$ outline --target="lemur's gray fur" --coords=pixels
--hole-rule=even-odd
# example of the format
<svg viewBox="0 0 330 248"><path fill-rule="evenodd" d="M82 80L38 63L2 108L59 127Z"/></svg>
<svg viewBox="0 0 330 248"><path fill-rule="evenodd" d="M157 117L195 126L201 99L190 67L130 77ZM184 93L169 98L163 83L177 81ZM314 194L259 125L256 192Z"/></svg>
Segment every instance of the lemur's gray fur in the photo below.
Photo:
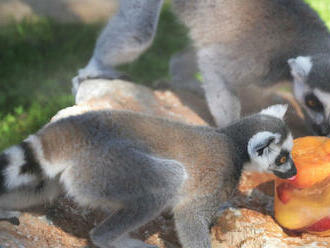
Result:
<svg viewBox="0 0 330 248"><path fill-rule="evenodd" d="M84 114L66 117L49 124L20 144L8 148L0 156L0 218L9 218L12 210L19 210L55 198L62 190L79 205L102 209L112 212L106 219L91 231L91 241L99 247L132 248L154 247L128 237L128 233L156 217L166 208L172 209L179 237L184 248L210 248L209 228L220 205L230 198L237 184L243 169L257 170L274 174L282 178L289 178L297 173L290 154L293 143L292 136L283 120L287 105L274 105L256 114L242 119L224 129L188 125L148 115L125 111L92 111Z"/></svg>
<svg viewBox="0 0 330 248"><path fill-rule="evenodd" d="M120 0L120 3L118 11L104 29L97 40L92 59L89 62L85 69L79 70L79 74L73 81L73 90L76 91L81 80L91 78L118 78L122 75L112 67L125 63L133 61L135 59L150 46L155 34L158 22L160 12L163 1L155 0L147 1L149 0Z"/></svg>
<svg viewBox="0 0 330 248"><path fill-rule="evenodd" d="M329 74L330 54L330 35L325 25L311 8L301 0L251 0L247 1L235 0L173 0L173 8L183 22L188 26L197 54L199 67L204 79L204 87L209 108L218 126L223 127L240 117L241 104L237 96L237 87L252 83L267 85L283 80L292 80L292 75L296 84L300 84L300 88L305 88L304 95L300 97L300 102L303 106L311 123L311 127L317 135L327 135L330 131L329 121L330 109L330 103L320 98L314 91L318 90L330 97L330 78ZM122 63L132 61L142 53L151 43L155 33L161 6L164 0L120 0L120 8L117 14L111 19L99 38L96 45L93 56L89 63L73 81L76 89L82 79L99 77L115 78L119 75L112 67ZM305 99L307 94L313 94L323 107L319 112L307 105ZM306 66L305 61L297 58L309 58L311 72L314 76L307 74L298 80L295 70L302 71ZM294 90L295 95L300 94Z"/></svg>

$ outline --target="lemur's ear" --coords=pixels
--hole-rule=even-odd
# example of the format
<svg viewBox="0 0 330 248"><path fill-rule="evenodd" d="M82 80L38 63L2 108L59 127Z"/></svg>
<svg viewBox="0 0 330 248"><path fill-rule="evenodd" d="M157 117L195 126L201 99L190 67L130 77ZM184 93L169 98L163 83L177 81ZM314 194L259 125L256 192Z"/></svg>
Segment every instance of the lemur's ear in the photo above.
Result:
<svg viewBox="0 0 330 248"><path fill-rule="evenodd" d="M283 120L284 117L287 111L288 107L288 105L286 104L278 104L270 106L265 109L263 109L260 113L260 114L272 116L279 119Z"/></svg>
<svg viewBox="0 0 330 248"><path fill-rule="evenodd" d="M299 79L300 81L307 77L311 70L313 65L312 62L311 57L306 57L300 56L296 58L291 58L288 60L288 64L289 64L291 70L291 74L295 79Z"/></svg>
<svg viewBox="0 0 330 248"><path fill-rule="evenodd" d="M269 149L269 146L274 143L275 145L279 142L281 135L277 133L267 132L269 131L262 131L264 132L259 132L256 134L249 140L248 145L248 152L251 158L261 156L268 153Z"/></svg>

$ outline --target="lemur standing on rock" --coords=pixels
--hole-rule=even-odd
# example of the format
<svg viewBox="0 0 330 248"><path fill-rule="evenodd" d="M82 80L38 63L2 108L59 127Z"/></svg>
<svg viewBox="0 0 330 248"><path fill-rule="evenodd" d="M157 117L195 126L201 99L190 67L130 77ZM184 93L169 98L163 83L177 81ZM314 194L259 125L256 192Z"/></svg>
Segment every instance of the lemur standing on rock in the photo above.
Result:
<svg viewBox="0 0 330 248"><path fill-rule="evenodd" d="M93 244L103 248L132 248L155 247L128 237L128 233L153 219L165 209L172 208L180 242L184 248L211 248L209 229L221 204L231 198L239 180L243 169L272 173L281 178L295 177L296 169L291 157L291 151L293 143L292 135L282 119L288 106L282 105L274 105L260 112L242 119L223 129L200 126L193 126L143 114L126 111L94 111L59 119L47 125L21 143L5 150L0 156L0 218L10 218L15 216L16 211L54 199L63 191L79 205L94 208L101 208L111 214L90 232Z"/></svg>
<svg viewBox="0 0 330 248"><path fill-rule="evenodd" d="M250 84L270 85L283 80L293 81L295 96L304 109L308 124L316 135L328 135L330 131L330 33L315 11L301 0L250 0L246 1L236 0L172 0L173 8L183 22L190 30L190 35L193 41L200 70L204 80L204 88L209 108L218 126L223 127L240 118L241 104L237 96L237 88ZM117 78L121 76L113 67L134 60L150 46L155 34L163 0L120 0L120 5L117 13L109 22L101 34L97 41L94 53L88 64L72 81L76 91L80 82L89 78Z"/></svg>

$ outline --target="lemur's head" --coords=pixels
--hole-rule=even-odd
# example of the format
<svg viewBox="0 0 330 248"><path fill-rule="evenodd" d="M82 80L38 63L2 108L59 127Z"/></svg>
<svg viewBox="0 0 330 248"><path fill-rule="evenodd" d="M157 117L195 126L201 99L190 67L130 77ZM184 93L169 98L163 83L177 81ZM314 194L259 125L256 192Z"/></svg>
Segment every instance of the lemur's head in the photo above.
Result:
<svg viewBox="0 0 330 248"><path fill-rule="evenodd" d="M248 158L245 158L243 169L262 172L272 173L281 178L286 179L292 178L296 175L297 171L291 156L291 152L293 145L293 138L290 131L283 120L283 118L287 110L287 105L273 105L252 116L244 118L240 121L241 125L240 129L245 129L244 132L247 138L241 137L240 139L245 140L244 142L247 150ZM242 136L243 132L239 135Z"/></svg>
<svg viewBox="0 0 330 248"><path fill-rule="evenodd" d="M294 81L294 95L303 108L306 120L315 135L328 136L330 135L330 54L324 54L308 57L300 57L289 59L288 61Z"/></svg>

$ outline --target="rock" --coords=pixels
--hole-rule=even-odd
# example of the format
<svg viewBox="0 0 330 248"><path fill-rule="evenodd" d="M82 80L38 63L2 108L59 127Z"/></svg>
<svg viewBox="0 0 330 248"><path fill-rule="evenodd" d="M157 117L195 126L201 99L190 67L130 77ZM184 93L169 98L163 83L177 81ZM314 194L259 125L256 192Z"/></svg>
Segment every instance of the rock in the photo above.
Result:
<svg viewBox="0 0 330 248"><path fill-rule="evenodd" d="M196 125L206 125L212 121L212 118L209 113L207 107L202 99L195 97L193 93L185 92L175 93L169 90L159 90L153 91L145 86L133 84L127 81L117 79L117 80L94 79L92 80L84 81L80 86L76 96L76 105L62 110L52 119L56 120L72 114L79 114L91 110L114 109L136 111L161 116Z"/></svg>
<svg viewBox="0 0 330 248"><path fill-rule="evenodd" d="M290 232L281 228L273 218L273 203L274 177L270 175L253 173L244 173L236 193L226 207L219 207L219 212L217 220L211 230L213 248L259 248L330 247L330 238L319 237L308 234L299 234ZM104 80L98 79L82 82L76 97L77 104L59 111L52 121L72 115L80 114L90 110L115 109L137 111L152 114L195 125L212 125L212 119L203 98L183 89L169 90L153 90L143 86L120 80ZM69 199L61 197L53 204L34 208L29 210L20 217L20 226L14 226L6 222L0 222L0 247L6 247L90 247L94 247L89 240L88 232L105 217L105 213L79 208ZM166 212L131 235L161 248L180 248L171 213ZM293 129L302 122L302 118L296 105L278 92L261 90L263 94L257 92L258 97L247 98L254 94L260 89L245 89L242 94L243 98L249 99L242 105L246 113L256 112L266 105L282 102L288 102L292 108L288 117L293 119L291 124ZM304 135L307 131L301 127L300 134Z"/></svg>
<svg viewBox="0 0 330 248"><path fill-rule="evenodd" d="M230 248L267 248L265 247L273 248L280 247L278 248L299 247L325 247L323 248L329 247L329 239L314 237L309 237L291 236L285 233L279 225L275 221L272 216L263 214L259 212L243 208L244 209L230 209L223 213L221 217L219 217L211 232L213 243L213 248L223 247Z"/></svg>

